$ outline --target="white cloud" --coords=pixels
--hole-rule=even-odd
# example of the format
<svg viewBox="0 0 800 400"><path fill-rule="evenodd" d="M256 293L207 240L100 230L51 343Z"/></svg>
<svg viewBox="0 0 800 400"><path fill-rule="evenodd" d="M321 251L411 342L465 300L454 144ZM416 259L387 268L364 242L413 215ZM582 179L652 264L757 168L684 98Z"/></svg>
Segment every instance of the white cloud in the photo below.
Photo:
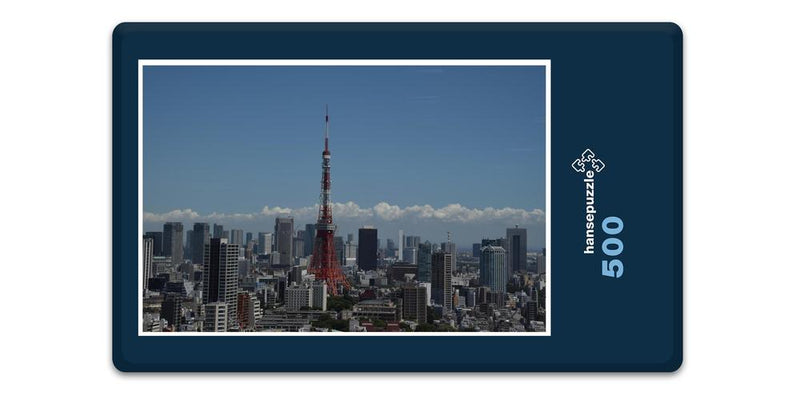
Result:
<svg viewBox="0 0 800 400"><path fill-rule="evenodd" d="M265 205L262 210L261 213L263 215L270 216L274 216L284 214L291 214L292 212L291 208L275 207L271 208L267 205Z"/></svg>
<svg viewBox="0 0 800 400"><path fill-rule="evenodd" d="M144 221L151 222L164 222L173 221L192 220L200 218L199 214L190 209L178 209L165 213L159 214L147 212L143 214Z"/></svg>
<svg viewBox="0 0 800 400"><path fill-rule="evenodd" d="M480 223L506 221L522 223L543 221L544 211L540 209L528 210L508 207L500 208L487 207L482 209L466 207L460 204L450 204L440 208L435 208L427 204L402 207L385 202L381 202L370 208L363 208L351 201L344 203L333 203L333 210L334 219L350 219L377 218L384 221L396 221L404 218L409 219L449 222L472 223ZM144 216L145 222L188 221L237 221L264 220L279 216L293 216L299 219L315 219L318 209L318 205L293 209L285 207L277 207L264 206L260 213L240 213L228 214L215 212L204 216L190 209L175 210L160 214L145 212Z"/></svg>
<svg viewBox="0 0 800 400"><path fill-rule="evenodd" d="M357 204L351 201L344 203L333 203L332 208L333 215L336 217L345 218L350 218L371 217L373 214L371 209L366 209L362 208Z"/></svg>
<svg viewBox="0 0 800 400"><path fill-rule="evenodd" d="M381 202L376 205L373 208L376 216L382 219L390 221L398 219L403 216L404 212L399 206L395 205L391 205L385 202Z"/></svg>

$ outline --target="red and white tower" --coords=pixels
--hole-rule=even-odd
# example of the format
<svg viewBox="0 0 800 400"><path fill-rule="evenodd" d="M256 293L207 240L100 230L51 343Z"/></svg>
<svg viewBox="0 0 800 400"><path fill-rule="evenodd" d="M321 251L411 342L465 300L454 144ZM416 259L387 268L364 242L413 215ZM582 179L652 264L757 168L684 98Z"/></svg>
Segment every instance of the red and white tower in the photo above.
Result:
<svg viewBox="0 0 800 400"><path fill-rule="evenodd" d="M333 295L339 294L342 290L350 288L349 282L342 272L334 245L334 236L336 227L333 223L330 195L331 184L330 173L330 161L331 155L328 144L329 140L329 118L326 104L325 117L325 146L322 156L322 174L320 202L314 247L308 270L308 272L315 275L315 280L326 281L329 293Z"/></svg>

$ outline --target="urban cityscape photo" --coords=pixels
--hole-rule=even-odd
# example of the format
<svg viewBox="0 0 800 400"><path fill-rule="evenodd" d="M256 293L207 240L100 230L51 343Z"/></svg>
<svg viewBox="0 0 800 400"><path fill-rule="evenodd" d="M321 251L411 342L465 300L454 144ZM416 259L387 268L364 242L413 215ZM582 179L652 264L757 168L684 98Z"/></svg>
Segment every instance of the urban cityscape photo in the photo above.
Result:
<svg viewBox="0 0 800 400"><path fill-rule="evenodd" d="M265 60L264 65L243 64L207 65L151 62L140 67L141 185L140 334L231 333L275 334L281 332L371 334L549 334L549 300L547 249L547 177L548 63L536 62L489 65L449 61L411 65L274 65Z"/></svg>

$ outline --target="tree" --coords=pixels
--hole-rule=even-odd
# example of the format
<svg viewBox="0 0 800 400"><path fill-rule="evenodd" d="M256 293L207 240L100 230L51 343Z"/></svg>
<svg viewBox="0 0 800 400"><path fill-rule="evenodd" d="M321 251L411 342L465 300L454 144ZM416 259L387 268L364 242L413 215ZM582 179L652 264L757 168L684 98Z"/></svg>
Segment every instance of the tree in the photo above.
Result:
<svg viewBox="0 0 800 400"><path fill-rule="evenodd" d="M328 299L327 304L328 308L339 312L345 309L351 309L356 302L353 298L348 295L343 296L332 296Z"/></svg>
<svg viewBox="0 0 800 400"><path fill-rule="evenodd" d="M417 327L416 332L432 332L436 331L436 326L431 323L427 323L423 324L419 324Z"/></svg>

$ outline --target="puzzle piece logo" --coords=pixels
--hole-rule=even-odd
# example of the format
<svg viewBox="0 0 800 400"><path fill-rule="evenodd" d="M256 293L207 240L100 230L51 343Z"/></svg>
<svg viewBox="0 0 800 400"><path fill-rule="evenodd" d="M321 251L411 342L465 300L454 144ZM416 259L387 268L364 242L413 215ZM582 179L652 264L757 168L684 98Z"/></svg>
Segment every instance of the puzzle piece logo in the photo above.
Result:
<svg viewBox="0 0 800 400"><path fill-rule="evenodd" d="M590 168L596 172L600 172L606 167L603 161L596 157L595 153L591 149L586 149L582 154L580 158L575 159L575 160L572 164L572 168L577 172L584 173L589 163L591 164Z"/></svg>

